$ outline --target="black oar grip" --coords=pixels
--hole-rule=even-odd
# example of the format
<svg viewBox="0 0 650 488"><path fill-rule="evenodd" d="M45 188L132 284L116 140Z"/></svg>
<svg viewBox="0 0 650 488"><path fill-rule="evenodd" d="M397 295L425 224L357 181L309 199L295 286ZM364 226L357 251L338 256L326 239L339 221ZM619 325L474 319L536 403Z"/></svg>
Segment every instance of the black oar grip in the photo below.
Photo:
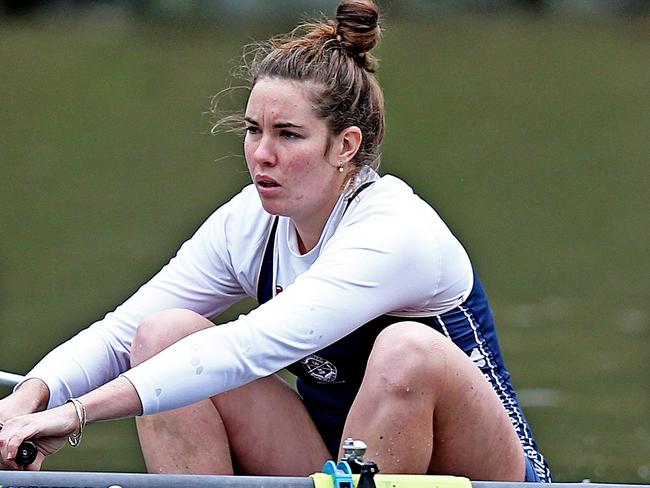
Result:
<svg viewBox="0 0 650 488"><path fill-rule="evenodd" d="M22 466L26 466L31 464L35 461L37 454L38 450L36 445L34 441L27 440L22 443L19 447L15 459L16 463Z"/></svg>

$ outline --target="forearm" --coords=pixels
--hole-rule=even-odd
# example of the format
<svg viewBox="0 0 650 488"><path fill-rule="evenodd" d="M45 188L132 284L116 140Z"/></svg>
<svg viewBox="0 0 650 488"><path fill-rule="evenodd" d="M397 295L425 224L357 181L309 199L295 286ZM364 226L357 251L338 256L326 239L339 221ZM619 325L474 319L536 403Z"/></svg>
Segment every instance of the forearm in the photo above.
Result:
<svg viewBox="0 0 650 488"><path fill-rule="evenodd" d="M10 396L0 400L0 421L20 415L23 415L44 410L47 406L50 394L49 389L43 381L37 378L31 378L22 383Z"/></svg>
<svg viewBox="0 0 650 488"><path fill-rule="evenodd" d="M119 377L114 380L78 398L85 408L87 417L86 418L88 423L106 420L111 420L136 416L142 414L142 406L139 395L129 380L123 377Z"/></svg>
<svg viewBox="0 0 650 488"><path fill-rule="evenodd" d="M178 256L158 274L123 304L100 321L95 323L49 353L27 376L42 378L51 390L48 408L59 406L72 397L78 397L107 383L129 369L131 344L139 324L145 318L166 309L177 308L189 309L208 317L216 315L240 298L243 291L225 278L224 283L213 283L219 276L229 276L230 272L225 269L211 267L208 253L196 248L201 246L201 242L209 239L207 235L196 242L190 241L184 245Z"/></svg>

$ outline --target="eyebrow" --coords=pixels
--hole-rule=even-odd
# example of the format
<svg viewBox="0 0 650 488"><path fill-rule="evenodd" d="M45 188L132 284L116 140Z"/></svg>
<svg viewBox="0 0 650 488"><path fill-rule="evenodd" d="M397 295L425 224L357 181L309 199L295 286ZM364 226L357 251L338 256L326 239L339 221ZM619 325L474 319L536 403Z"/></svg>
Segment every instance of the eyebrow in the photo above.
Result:
<svg viewBox="0 0 650 488"><path fill-rule="evenodd" d="M289 122L278 122L273 125L273 127L278 129L289 128L303 128L300 125ZM254 119L250 117L244 117L244 120L249 123L256 126L259 126L259 123Z"/></svg>

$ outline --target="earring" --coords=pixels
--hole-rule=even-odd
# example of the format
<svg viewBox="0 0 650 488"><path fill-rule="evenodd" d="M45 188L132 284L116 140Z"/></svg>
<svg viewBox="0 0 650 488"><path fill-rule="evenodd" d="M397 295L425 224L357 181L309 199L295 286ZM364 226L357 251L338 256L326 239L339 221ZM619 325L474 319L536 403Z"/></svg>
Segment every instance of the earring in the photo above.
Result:
<svg viewBox="0 0 650 488"><path fill-rule="evenodd" d="M344 171L344 163L342 162L340 162L337 168L339 173L343 173Z"/></svg>

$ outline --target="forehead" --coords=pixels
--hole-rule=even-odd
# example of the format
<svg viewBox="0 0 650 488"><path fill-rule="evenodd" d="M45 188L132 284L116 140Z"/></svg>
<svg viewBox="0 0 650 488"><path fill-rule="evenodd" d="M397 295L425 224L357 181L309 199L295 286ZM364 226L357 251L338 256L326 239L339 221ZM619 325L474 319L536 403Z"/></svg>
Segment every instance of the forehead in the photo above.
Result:
<svg viewBox="0 0 650 488"><path fill-rule="evenodd" d="M261 78L254 86L251 91L246 108L246 116L254 118L263 117L269 117L273 120L279 119L300 117L302 119L316 119L315 105L312 101L313 92L316 88L313 83L275 78Z"/></svg>

